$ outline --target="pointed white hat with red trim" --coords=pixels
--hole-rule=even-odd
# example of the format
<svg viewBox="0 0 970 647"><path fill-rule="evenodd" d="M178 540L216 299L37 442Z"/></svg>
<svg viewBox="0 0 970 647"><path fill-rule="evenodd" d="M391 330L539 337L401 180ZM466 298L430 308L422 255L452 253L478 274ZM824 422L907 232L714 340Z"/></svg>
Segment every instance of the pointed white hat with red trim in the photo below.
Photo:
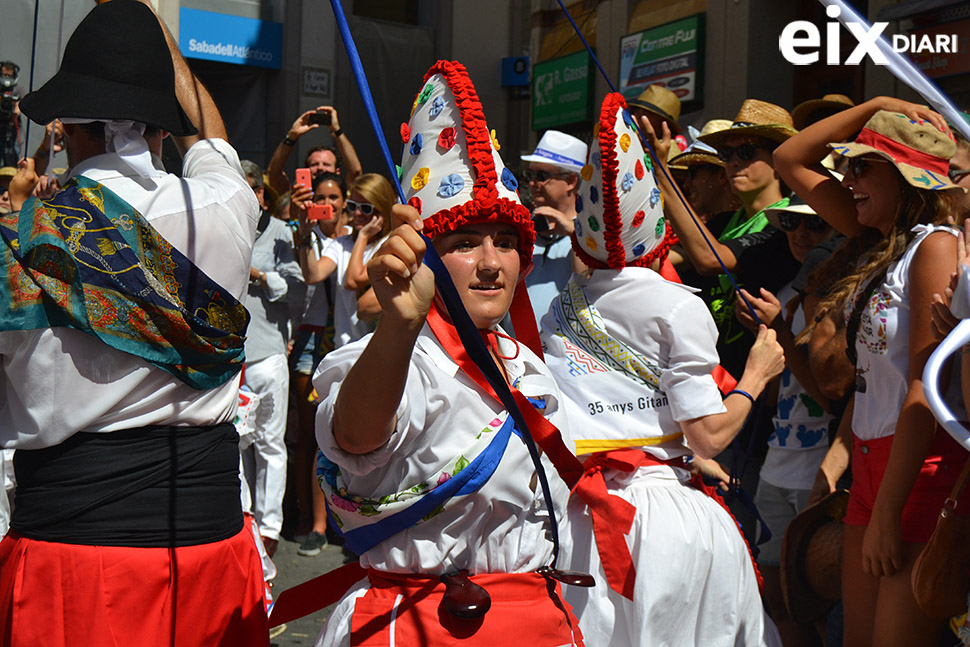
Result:
<svg viewBox="0 0 970 647"><path fill-rule="evenodd" d="M458 62L438 61L428 70L414 103L409 121L400 127L404 147L399 175L406 198L424 217L424 232L430 239L468 223L505 222L514 225L519 231L523 274L530 265L535 236L530 213L520 202L517 191L518 183L515 177L505 166L498 152L500 146L494 131L489 131L480 101L464 66Z"/></svg>
<svg viewBox="0 0 970 647"><path fill-rule="evenodd" d="M634 120L626 108L626 102L620 93L611 93L605 98L587 161L581 172L582 181L577 195L575 229L573 236L573 249L588 267L602 269L620 269L626 266L649 266L668 252L673 235L663 216L663 199L653 174L653 163L641 144Z"/></svg>

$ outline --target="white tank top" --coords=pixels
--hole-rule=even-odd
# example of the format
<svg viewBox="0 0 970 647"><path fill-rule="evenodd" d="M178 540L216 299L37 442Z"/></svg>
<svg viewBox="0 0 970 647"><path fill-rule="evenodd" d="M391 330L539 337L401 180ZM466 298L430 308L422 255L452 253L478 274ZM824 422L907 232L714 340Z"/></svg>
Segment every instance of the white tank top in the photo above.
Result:
<svg viewBox="0 0 970 647"><path fill-rule="evenodd" d="M909 270L919 245L934 231L946 231L956 236L956 229L942 226L917 225L913 230L916 236L900 259L890 266L885 280L874 292L862 311L855 346L857 353L856 371L857 375L853 427L854 435L862 440L872 440L893 435L898 417L909 386L909 346L910 322ZM955 411L962 411L957 393L955 399L948 393L947 401Z"/></svg>

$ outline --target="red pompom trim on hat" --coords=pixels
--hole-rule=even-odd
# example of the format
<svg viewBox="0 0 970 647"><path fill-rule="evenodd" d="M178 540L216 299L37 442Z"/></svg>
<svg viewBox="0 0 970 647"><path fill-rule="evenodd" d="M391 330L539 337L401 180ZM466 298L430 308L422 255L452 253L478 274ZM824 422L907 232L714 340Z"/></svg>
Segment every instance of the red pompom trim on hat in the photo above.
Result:
<svg viewBox="0 0 970 647"><path fill-rule="evenodd" d="M434 74L441 74L454 95L466 141L467 153L475 172L476 177L472 189L473 198L483 200L499 198L496 186L498 178L492 154L491 140L481 103L464 65L456 61L438 61L425 73L424 82L428 81Z"/></svg>
<svg viewBox="0 0 970 647"><path fill-rule="evenodd" d="M571 237L572 249L580 259L591 269L620 269L624 267L649 267L659 259L661 263L668 255L671 247L677 243L678 239L670 225L665 220L665 235L658 245L647 254L642 257L615 267L592 256L580 245L574 232Z"/></svg>
<svg viewBox="0 0 970 647"><path fill-rule="evenodd" d="M408 143L410 138L410 130L407 122L401 124L400 131L401 136L403 143Z"/></svg>
<svg viewBox="0 0 970 647"><path fill-rule="evenodd" d="M615 127L618 110L626 108L626 101L621 93L610 93L605 98L601 108L599 139L599 144L601 151L601 163L603 182L603 218L604 230L603 235L608 256L606 266L617 269L626 266L626 253L621 238L623 225L619 210L619 197L616 183L619 163L616 150L617 138Z"/></svg>
<svg viewBox="0 0 970 647"><path fill-rule="evenodd" d="M422 233L432 239L469 224L501 222L515 226L519 234L519 251L522 263L520 273L524 274L532 264L532 257L535 239L535 232L530 213L522 204L504 197L493 200L482 200L474 199L448 209L442 210L424 219L424 227Z"/></svg>

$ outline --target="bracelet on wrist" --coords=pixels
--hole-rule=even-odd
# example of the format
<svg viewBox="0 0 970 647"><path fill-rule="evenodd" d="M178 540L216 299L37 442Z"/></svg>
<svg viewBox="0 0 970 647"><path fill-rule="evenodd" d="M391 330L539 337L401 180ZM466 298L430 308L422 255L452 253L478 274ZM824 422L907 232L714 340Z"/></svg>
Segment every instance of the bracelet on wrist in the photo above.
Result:
<svg viewBox="0 0 970 647"><path fill-rule="evenodd" d="M290 138L289 138L288 134L283 138L282 142L284 145L289 146L291 147L296 145L297 141Z"/></svg>
<svg viewBox="0 0 970 647"><path fill-rule="evenodd" d="M342 128L338 128L336 131L332 132L332 136L334 140L338 139L340 136L344 134L344 132Z"/></svg>
<svg viewBox="0 0 970 647"><path fill-rule="evenodd" d="M727 397L733 394L737 394L741 395L746 398L750 401L752 408L755 404L755 400L753 396L747 392L743 390L739 389L734 389L729 391L725 397Z"/></svg>

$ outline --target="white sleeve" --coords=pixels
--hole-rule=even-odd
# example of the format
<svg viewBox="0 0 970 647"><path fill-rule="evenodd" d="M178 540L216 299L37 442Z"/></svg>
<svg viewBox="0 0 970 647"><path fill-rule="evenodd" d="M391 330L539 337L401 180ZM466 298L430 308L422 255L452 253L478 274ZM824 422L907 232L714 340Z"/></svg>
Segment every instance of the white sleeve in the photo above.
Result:
<svg viewBox="0 0 970 647"><path fill-rule="evenodd" d="M369 335L358 341L344 346L329 353L320 363L313 377L313 384L321 400L316 416L316 437L319 447L327 458L344 470L356 476L364 476L383 467L402 446L411 435L424 428L426 411L422 406L411 407L411 403L422 403L425 398L425 381L420 370L411 362L404 393L396 411L397 424L388 441L383 446L365 454L352 454L342 449L334 438L333 429L334 408L344 379L363 351L370 339ZM352 425L352 420L344 423Z"/></svg>
<svg viewBox="0 0 970 647"><path fill-rule="evenodd" d="M671 413L674 420L679 422L726 411L719 391L711 373L719 362L716 348L717 330L709 311L701 299L691 295L670 312L662 321L664 339L668 341L668 367L660 378L660 388L668 397Z"/></svg>

